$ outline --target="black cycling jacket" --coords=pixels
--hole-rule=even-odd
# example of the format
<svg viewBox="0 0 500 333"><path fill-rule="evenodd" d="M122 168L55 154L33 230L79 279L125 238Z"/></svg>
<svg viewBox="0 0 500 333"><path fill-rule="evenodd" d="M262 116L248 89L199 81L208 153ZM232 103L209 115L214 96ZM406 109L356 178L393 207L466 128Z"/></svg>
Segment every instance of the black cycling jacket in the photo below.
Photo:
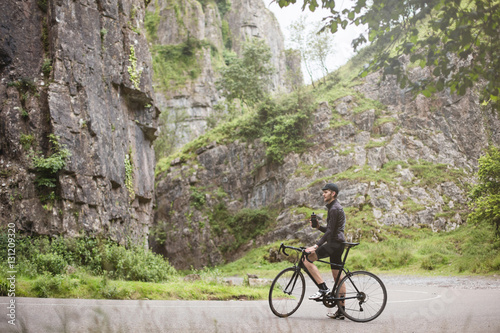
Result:
<svg viewBox="0 0 500 333"><path fill-rule="evenodd" d="M325 233L317 243L318 246L320 246L326 242L333 245L333 243L340 243L345 242L344 229L346 220L344 210L336 198L330 203L326 205L328 209L327 218L327 227L321 226L319 230Z"/></svg>

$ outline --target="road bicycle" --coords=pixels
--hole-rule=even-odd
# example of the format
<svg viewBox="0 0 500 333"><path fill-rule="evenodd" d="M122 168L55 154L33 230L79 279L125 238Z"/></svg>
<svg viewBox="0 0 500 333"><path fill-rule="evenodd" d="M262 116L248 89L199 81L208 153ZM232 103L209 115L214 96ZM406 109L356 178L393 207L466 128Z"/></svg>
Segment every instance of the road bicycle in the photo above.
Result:
<svg viewBox="0 0 500 333"><path fill-rule="evenodd" d="M322 260L316 260L328 264L333 268L339 270L338 275L330 292L316 301L321 302L328 308L332 308L337 305L342 314L349 319L358 322L368 322L378 317L384 310L387 300L387 291L382 281L375 275L366 271L355 271L351 272L344 266L350 249L360 244L344 242L344 255L341 265ZM291 267L285 269L276 276L271 285L269 293L269 304L272 311L277 317L287 317L292 315L300 306L303 300L306 288L305 279L302 271L305 271L319 289L319 286L305 266L303 260L310 261L304 247L287 246L282 243L278 251L289 257L285 249L290 249L301 252L300 259ZM345 294L341 291L345 285ZM340 279L342 272L345 276Z"/></svg>

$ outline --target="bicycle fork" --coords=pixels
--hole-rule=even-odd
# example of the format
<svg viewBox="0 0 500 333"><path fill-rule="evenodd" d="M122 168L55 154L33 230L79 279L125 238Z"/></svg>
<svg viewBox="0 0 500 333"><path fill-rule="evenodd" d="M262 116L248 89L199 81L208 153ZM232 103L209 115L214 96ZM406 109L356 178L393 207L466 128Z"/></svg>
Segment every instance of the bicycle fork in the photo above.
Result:
<svg viewBox="0 0 500 333"><path fill-rule="evenodd" d="M291 295L291 294L295 287L298 277L299 271L300 273L300 268L296 267L296 268L292 277L283 291L286 294Z"/></svg>

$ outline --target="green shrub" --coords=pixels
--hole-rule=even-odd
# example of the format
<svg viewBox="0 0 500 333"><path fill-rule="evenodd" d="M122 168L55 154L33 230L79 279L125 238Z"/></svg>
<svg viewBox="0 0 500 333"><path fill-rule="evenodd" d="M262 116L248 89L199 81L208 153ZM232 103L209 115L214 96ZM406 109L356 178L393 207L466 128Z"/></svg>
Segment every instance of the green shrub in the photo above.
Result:
<svg viewBox="0 0 500 333"><path fill-rule="evenodd" d="M206 197L205 193L198 191L200 190L196 187L193 186L190 188L191 192L190 197L192 205L199 210L202 209L206 202Z"/></svg>
<svg viewBox="0 0 500 333"><path fill-rule="evenodd" d="M146 31L146 35L149 42L153 42L157 41L158 37L157 33L160 20L159 9L156 5L155 7L155 11L146 10L145 13L144 24Z"/></svg>
<svg viewBox="0 0 500 333"><path fill-rule="evenodd" d="M255 139L260 137L266 145L266 154L271 161L282 163L284 158L288 153L292 152L301 153L307 146L307 135L306 130L310 124L311 116L314 104L306 98L298 100L290 98L286 98L278 100L269 99L258 105L257 114L253 117L246 118L247 122L240 124L238 136L251 140Z"/></svg>
<svg viewBox="0 0 500 333"><path fill-rule="evenodd" d="M500 237L500 149L494 146L490 146L484 155L480 157L478 161L479 165L479 169L477 173L478 183L473 188L470 194L474 201L471 206L473 210L469 216L470 221L474 223L489 223L494 226L496 235Z"/></svg>
<svg viewBox="0 0 500 333"><path fill-rule="evenodd" d="M35 140L34 136L31 134L27 135L25 134L21 134L20 138L20 142L24 150L29 150L32 146Z"/></svg>
<svg viewBox="0 0 500 333"><path fill-rule="evenodd" d="M216 86L220 91L222 96L229 101L237 100L242 103L248 106L253 106L268 96L271 88L271 79L272 75L275 71L271 63L272 54L269 47L263 39L253 38L242 43L242 57L232 56L229 52L224 53L226 66L220 68L220 77L216 82Z"/></svg>
<svg viewBox="0 0 500 333"><path fill-rule="evenodd" d="M52 253L48 253L44 254L39 254L35 259L36 264L38 268L38 273L43 273L47 272L55 275L58 274L63 274L65 271L65 269L68 264L61 255Z"/></svg>
<svg viewBox="0 0 500 333"><path fill-rule="evenodd" d="M164 258L158 255L139 247L134 247L130 249L114 244L107 244L103 260L103 268L110 273L111 277L128 280L150 282L159 282L168 280L169 276L175 275L175 271Z"/></svg>
<svg viewBox="0 0 500 333"><path fill-rule="evenodd" d="M52 66L52 60L49 58L44 58L44 60L42 66L42 71L44 75L44 76L48 77L52 71L53 67ZM101 34L102 36L102 31Z"/></svg>
<svg viewBox="0 0 500 333"><path fill-rule="evenodd" d="M94 298L115 299L125 299L130 297L131 292L125 288L118 288L117 286L109 284L109 279L107 274L104 274L99 284L95 285L94 290Z"/></svg>
<svg viewBox="0 0 500 333"><path fill-rule="evenodd" d="M77 281L72 281L69 277L62 275L41 275L34 281L32 289L36 296L41 298L56 297L61 294L64 294L69 292L73 289L77 287L78 283Z"/></svg>
<svg viewBox="0 0 500 333"><path fill-rule="evenodd" d="M224 230L228 230L235 238L235 242L223 248L223 251L229 251L237 249L238 247L259 235L263 234L275 219L275 214L266 208L260 209L252 209L246 208L241 210L234 214L230 213L222 202L214 206L214 207L209 214L209 223L211 227L211 231L218 236L222 235Z"/></svg>
<svg viewBox="0 0 500 333"><path fill-rule="evenodd" d="M196 79L201 73L201 68L196 56L198 52L204 44L195 38L189 37L185 42L174 45L154 45L151 49L153 60L154 77L161 89L166 90L176 89L184 86L188 81L188 79Z"/></svg>
<svg viewBox="0 0 500 333"><path fill-rule="evenodd" d="M31 237L16 235L16 249L19 274L35 278L37 274L43 274L49 276L55 276L66 273L67 266L72 266L76 269L82 269L96 275L109 274L110 277L128 280L151 282L158 282L165 281L171 276L176 274L175 269L161 256L141 247L135 246L127 248L111 241L88 236L75 238L51 237L45 236ZM7 233L0 233L0 246L7 243ZM43 294L43 290L48 290L46 285L40 285L40 293ZM6 254L0 253L0 259L6 263Z"/></svg>
<svg viewBox="0 0 500 333"><path fill-rule="evenodd" d="M438 253L434 253L425 257L421 260L421 268L425 269L426 270L433 270L441 266L449 263L449 259L446 257Z"/></svg>
<svg viewBox="0 0 500 333"><path fill-rule="evenodd" d="M59 137L50 133L49 138L52 148L52 153L47 157L43 157L40 152L36 153L32 156L32 164L37 174L37 177L35 181L38 186L47 187L55 187L57 181L56 177L58 172L63 169L66 164L66 159L72 154L59 143Z"/></svg>

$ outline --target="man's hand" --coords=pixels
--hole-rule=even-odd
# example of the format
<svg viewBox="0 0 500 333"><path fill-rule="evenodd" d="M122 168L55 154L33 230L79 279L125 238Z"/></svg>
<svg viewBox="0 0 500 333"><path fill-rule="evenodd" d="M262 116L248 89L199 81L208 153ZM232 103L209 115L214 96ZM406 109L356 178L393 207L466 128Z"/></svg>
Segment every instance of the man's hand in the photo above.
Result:
<svg viewBox="0 0 500 333"><path fill-rule="evenodd" d="M319 230L320 226L319 221L318 220L317 226L315 228ZM310 227L314 227L312 226L312 222L310 219L309 221Z"/></svg>
<svg viewBox="0 0 500 333"><path fill-rule="evenodd" d="M314 246L306 248L305 251L309 253L315 253L315 252L318 247L319 246L315 245Z"/></svg>

